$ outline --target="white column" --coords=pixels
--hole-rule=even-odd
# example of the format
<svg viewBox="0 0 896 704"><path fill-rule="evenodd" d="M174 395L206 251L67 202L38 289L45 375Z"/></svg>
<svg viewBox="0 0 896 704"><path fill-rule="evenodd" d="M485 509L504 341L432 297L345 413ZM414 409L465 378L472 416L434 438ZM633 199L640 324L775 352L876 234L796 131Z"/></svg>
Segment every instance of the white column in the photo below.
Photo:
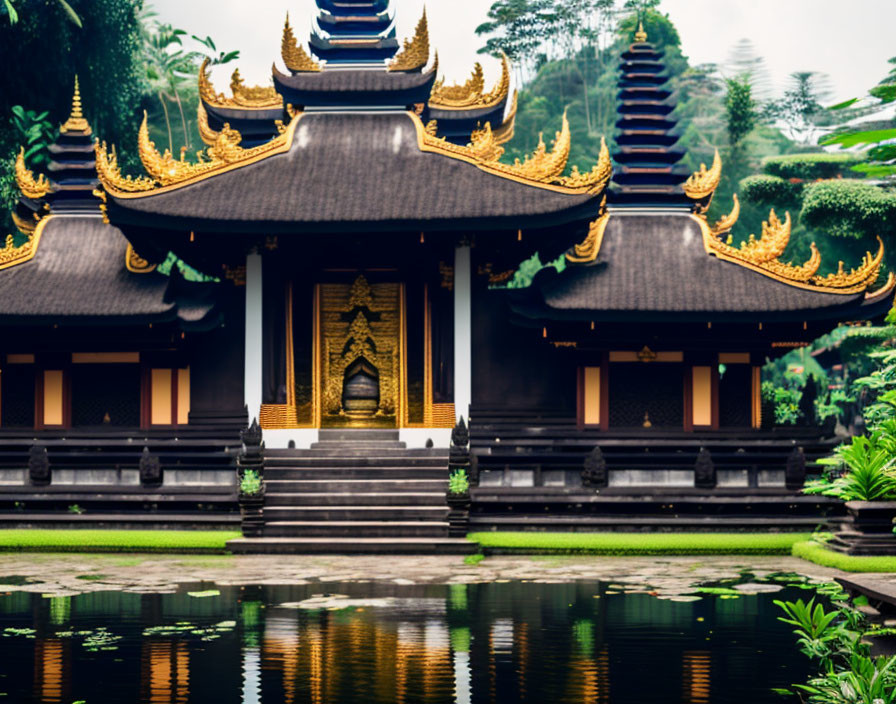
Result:
<svg viewBox="0 0 896 704"><path fill-rule="evenodd" d="M471 253L469 244L456 247L455 251L454 274L453 286L454 290L454 394L455 412L458 419L462 415L469 423L469 409L472 398L472 314L471 291Z"/></svg>
<svg viewBox="0 0 896 704"><path fill-rule="evenodd" d="M263 351L263 335L262 314L263 310L262 291L262 258L260 254L253 252L247 255L246 268L245 368L244 381L244 400L248 410L250 425L253 419L258 418L262 401Z"/></svg>

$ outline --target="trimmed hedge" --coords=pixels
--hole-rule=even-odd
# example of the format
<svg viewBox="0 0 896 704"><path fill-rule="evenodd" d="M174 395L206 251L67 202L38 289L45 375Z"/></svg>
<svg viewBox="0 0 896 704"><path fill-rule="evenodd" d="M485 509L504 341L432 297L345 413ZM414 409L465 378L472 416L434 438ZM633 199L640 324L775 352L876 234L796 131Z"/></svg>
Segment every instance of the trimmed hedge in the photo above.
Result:
<svg viewBox="0 0 896 704"><path fill-rule="evenodd" d="M790 555L795 543L807 540L811 535L804 533L588 533L524 532L481 532L469 534L468 539L479 544L484 553L538 553L617 555L617 556L660 555Z"/></svg>
<svg viewBox="0 0 896 704"><path fill-rule="evenodd" d="M746 201L764 207L772 207L784 205L795 206L799 205L804 187L802 183L793 183L777 176L765 174L750 175L739 182L741 196Z"/></svg>
<svg viewBox="0 0 896 704"><path fill-rule="evenodd" d="M822 566L838 569L849 572L896 572L896 556L854 556L844 554L827 549L821 544L813 541L795 542L792 551L793 555Z"/></svg>
<svg viewBox="0 0 896 704"><path fill-rule="evenodd" d="M83 552L220 553L226 553L226 541L241 537L241 533L234 531L138 530L69 529L10 529L0 531L0 551Z"/></svg>
<svg viewBox="0 0 896 704"><path fill-rule="evenodd" d="M838 179L818 182L805 187L801 217L802 222L809 227L816 228L835 236L859 238L865 236L886 235L892 228L892 222L896 217L896 196L872 184L859 181Z"/></svg>
<svg viewBox="0 0 896 704"><path fill-rule="evenodd" d="M835 178L839 176L855 176L850 169L864 161L864 154L851 154L811 153L809 154L797 154L769 157L765 158L762 163L762 169L764 173L784 179L798 179L806 181Z"/></svg>

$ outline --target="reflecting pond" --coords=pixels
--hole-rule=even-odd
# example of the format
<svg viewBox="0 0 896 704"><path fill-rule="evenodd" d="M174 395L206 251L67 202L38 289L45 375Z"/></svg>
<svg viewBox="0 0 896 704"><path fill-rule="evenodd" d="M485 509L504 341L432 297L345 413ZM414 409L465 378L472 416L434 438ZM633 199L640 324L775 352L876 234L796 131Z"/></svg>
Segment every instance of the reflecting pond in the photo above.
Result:
<svg viewBox="0 0 896 704"><path fill-rule="evenodd" d="M279 702L502 702L749 703L780 702L770 689L805 680L811 667L796 649L789 628L776 620L775 598L796 599L809 593L781 578L743 593L727 587L661 599L648 588L587 581L560 583L519 582L435 585L358 582L280 586L218 586L207 583L182 586L175 594L104 591L56 597L18 591L0 594L0 702L106 703Z"/></svg>

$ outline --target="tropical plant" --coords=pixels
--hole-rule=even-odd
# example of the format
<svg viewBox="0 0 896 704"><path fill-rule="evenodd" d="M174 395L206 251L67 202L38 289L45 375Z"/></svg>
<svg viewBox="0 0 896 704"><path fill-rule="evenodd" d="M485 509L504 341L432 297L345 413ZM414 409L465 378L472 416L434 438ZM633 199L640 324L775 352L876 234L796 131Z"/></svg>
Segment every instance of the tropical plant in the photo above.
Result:
<svg viewBox="0 0 896 704"><path fill-rule="evenodd" d="M263 481L261 475L257 470L248 469L244 471L240 481L240 494L247 496L255 496L261 494L263 489Z"/></svg>
<svg viewBox="0 0 896 704"><path fill-rule="evenodd" d="M820 677L811 679L807 685L797 685L797 688L809 695L808 701L815 704L896 704L896 683L893 670L896 658L886 657L872 658L868 655L853 653L849 657L846 669L830 669Z"/></svg>
<svg viewBox="0 0 896 704"><path fill-rule="evenodd" d="M795 626L794 632L803 653L812 658L828 660L837 649L839 641L845 637L853 640L858 637L858 633L849 632L842 622L836 622L841 612L835 609L826 612L822 604L816 603L814 597L807 603L800 599L795 602L774 601L785 613L787 617L778 617L779 621Z"/></svg>
<svg viewBox="0 0 896 704"><path fill-rule="evenodd" d="M0 15L4 14L8 15L10 24L16 24L19 20L18 10L16 9L15 4L18 0L3 0L3 4L0 7ZM59 7L62 8L70 20L72 22L80 28L82 24L80 17L66 0L57 0Z"/></svg>
<svg viewBox="0 0 896 704"><path fill-rule="evenodd" d="M807 483L803 490L806 494L819 494L836 497L846 501L883 501L896 499L896 473L892 470L896 459L896 436L889 431L896 430L896 420L891 424L874 432L869 436L858 436L839 446L832 457L821 459L817 463L840 470L845 467L846 471L831 480L823 480Z"/></svg>
<svg viewBox="0 0 896 704"><path fill-rule="evenodd" d="M48 117L49 111L38 113L32 110L26 110L20 105L12 106L12 123L18 136L18 141L25 150L24 156L26 164L30 167L43 167L50 161L48 148L55 136L53 126Z"/></svg>
<svg viewBox="0 0 896 704"><path fill-rule="evenodd" d="M448 493L456 495L461 495L466 494L469 490L470 485L466 471L462 469L457 469L449 475L449 482Z"/></svg>

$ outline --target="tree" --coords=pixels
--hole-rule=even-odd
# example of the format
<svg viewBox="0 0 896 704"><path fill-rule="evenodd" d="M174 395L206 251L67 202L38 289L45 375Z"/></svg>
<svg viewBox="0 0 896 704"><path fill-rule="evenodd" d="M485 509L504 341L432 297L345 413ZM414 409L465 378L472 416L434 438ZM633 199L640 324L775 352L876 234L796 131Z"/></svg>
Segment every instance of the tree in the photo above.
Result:
<svg viewBox="0 0 896 704"><path fill-rule="evenodd" d="M814 144L820 119L823 114L822 102L827 94L824 75L806 71L792 73L790 86L785 92L783 98L769 103L767 109L767 116L783 124L791 140L805 144Z"/></svg>
<svg viewBox="0 0 896 704"><path fill-rule="evenodd" d="M752 87L748 73L738 78L730 78L726 80L727 91L725 99L725 104L728 136L732 159L740 160L744 139L756 127L757 117L756 104L752 95Z"/></svg>
<svg viewBox="0 0 896 704"><path fill-rule="evenodd" d="M19 17L16 7L16 0L3 0L3 4L0 8L0 15L4 14L8 15L10 24L17 24ZM82 24L80 17L66 0L57 0L58 4L68 16L71 21L81 28Z"/></svg>
<svg viewBox="0 0 896 704"><path fill-rule="evenodd" d="M748 79L752 88L752 97L758 102L768 101L772 96L772 81L770 73L764 58L758 54L751 40L744 38L735 43L729 53L724 66L724 71L727 76L733 78L744 78Z"/></svg>

